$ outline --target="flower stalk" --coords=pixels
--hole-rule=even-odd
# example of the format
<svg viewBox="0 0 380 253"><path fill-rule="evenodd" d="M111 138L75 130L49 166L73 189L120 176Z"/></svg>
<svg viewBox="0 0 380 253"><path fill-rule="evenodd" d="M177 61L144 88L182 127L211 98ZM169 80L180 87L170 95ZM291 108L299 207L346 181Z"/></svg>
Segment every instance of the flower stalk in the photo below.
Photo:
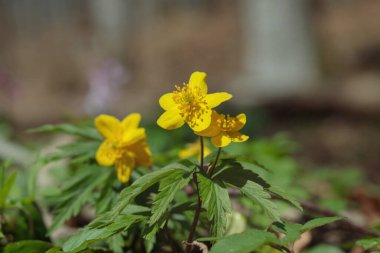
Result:
<svg viewBox="0 0 380 253"><path fill-rule="evenodd" d="M213 164L210 168L207 174L211 177L216 166L220 156L221 150L223 148L219 147L217 153L215 160Z"/></svg>
<svg viewBox="0 0 380 253"><path fill-rule="evenodd" d="M198 180L196 172L195 171L193 175L193 179L196 189L197 199L197 203L196 207L193 221L190 230L189 236L187 240L185 252L190 253L192 249L192 244L194 237L199 218L201 211L202 202L200 196ZM203 137L200 137L201 155L200 163L200 167L203 171L204 161L204 144Z"/></svg>

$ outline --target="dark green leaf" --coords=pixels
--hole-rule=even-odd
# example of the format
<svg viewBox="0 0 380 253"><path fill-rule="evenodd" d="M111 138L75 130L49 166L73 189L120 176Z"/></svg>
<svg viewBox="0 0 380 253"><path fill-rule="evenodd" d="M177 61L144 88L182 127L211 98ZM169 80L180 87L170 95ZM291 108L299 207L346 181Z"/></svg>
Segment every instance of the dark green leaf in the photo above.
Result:
<svg viewBox="0 0 380 253"><path fill-rule="evenodd" d="M213 236L219 237L223 236L225 230L226 222L226 213L231 212L231 202L229 197L228 192L224 184L221 180L215 179L213 180L201 174L198 175L200 195L202 202L202 207L206 209L208 218L211 222L211 230Z"/></svg>
<svg viewBox="0 0 380 253"><path fill-rule="evenodd" d="M335 222L342 219L342 217L321 217L323 218L318 218L311 220L307 222L302 226L302 230L304 231L312 229L325 225L329 223Z"/></svg>
<svg viewBox="0 0 380 253"><path fill-rule="evenodd" d="M269 189L270 191L284 200L288 201L290 203L301 211L303 211L303 209L299 202L291 195L281 188L277 186L271 186Z"/></svg>
<svg viewBox="0 0 380 253"><path fill-rule="evenodd" d="M380 237L378 238L372 238L359 240L355 243L359 246L365 249L366 250L376 248L380 248Z"/></svg>
<svg viewBox="0 0 380 253"><path fill-rule="evenodd" d="M163 168L149 173L137 179L131 186L127 187L120 193L115 205L111 213L111 219L115 218L119 213L123 211L134 199L138 195L168 176L177 171L184 171L190 173L190 169L183 165L178 163L174 163Z"/></svg>
<svg viewBox="0 0 380 253"><path fill-rule="evenodd" d="M220 165L217 169L213 175L213 178L217 178L222 180L227 183L232 184L239 188L243 186L247 181L251 181L256 183L260 185L264 188L269 188L270 186L265 180L252 170L247 169L243 168L241 164L237 161L233 159L223 159Z"/></svg>
<svg viewBox="0 0 380 253"><path fill-rule="evenodd" d="M281 221L281 219L279 211L277 206L272 200L271 202L271 197L269 193L265 191L263 187L260 185L256 183L251 181L247 181L239 190L249 198L259 204L260 206L270 218L277 221Z"/></svg>
<svg viewBox="0 0 380 253"><path fill-rule="evenodd" d="M112 252L117 253L121 253L125 252L123 250L124 245L125 245L123 236L120 234L116 234L107 239L107 243L112 251Z"/></svg>
<svg viewBox="0 0 380 253"><path fill-rule="evenodd" d="M159 192L156 196L152 208L152 215L150 219L149 225L152 225L158 221L163 215L167 210L169 205L174 198L177 191L182 189L190 180L190 173L186 173L182 170L174 172L160 182Z"/></svg>
<svg viewBox="0 0 380 253"><path fill-rule="evenodd" d="M342 250L335 246L331 245L326 245L322 244L305 251L303 252L306 253L343 253L346 252Z"/></svg>
<svg viewBox="0 0 380 253"><path fill-rule="evenodd" d="M111 223L99 228L94 228L88 227L79 231L79 232L70 238L64 243L63 248L64 252L68 252L73 253L78 252L86 248L89 244L104 240L114 235L123 231L127 231L133 224L135 224L147 218L145 216L135 215L120 215Z"/></svg>
<svg viewBox="0 0 380 253"><path fill-rule="evenodd" d="M97 166L89 166L82 171L84 171L79 178L81 179L83 175L88 175L82 179L84 180L72 180L75 182L69 182L66 187L60 195L51 197L57 204L54 211L57 214L54 218L53 224L49 229L49 234L61 225L68 219L77 214L78 214L83 205L93 200L93 191L103 182L108 178L110 171L108 170L102 169Z"/></svg>
<svg viewBox="0 0 380 253"><path fill-rule="evenodd" d="M10 243L8 243L5 247L3 253L43 253L53 247L50 243L42 241L32 240L23 240L25 241L21 241Z"/></svg>
<svg viewBox="0 0 380 253"><path fill-rule="evenodd" d="M262 246L269 243L278 241L277 239L273 234L263 231L251 229L239 234L235 234L224 238L216 242L216 243L211 249L210 253L248 253L252 252Z"/></svg>
<svg viewBox="0 0 380 253"><path fill-rule="evenodd" d="M284 222L283 223L275 222L272 227L272 229L276 231L285 235L285 237L282 237L280 240L282 244L287 246L294 243L295 241L299 239L302 233L302 225L300 224L296 224Z"/></svg>

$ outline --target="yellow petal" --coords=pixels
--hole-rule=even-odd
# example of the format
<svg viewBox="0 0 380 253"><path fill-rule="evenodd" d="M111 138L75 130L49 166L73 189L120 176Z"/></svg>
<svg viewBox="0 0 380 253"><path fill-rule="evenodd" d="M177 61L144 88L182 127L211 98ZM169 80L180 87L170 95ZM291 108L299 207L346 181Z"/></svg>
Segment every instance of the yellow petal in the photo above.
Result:
<svg viewBox="0 0 380 253"><path fill-rule="evenodd" d="M171 110L164 112L157 121L157 124L161 127L168 130L172 130L180 127L184 124L184 120L182 118L176 110Z"/></svg>
<svg viewBox="0 0 380 253"><path fill-rule="evenodd" d="M227 135L224 133L220 133L220 134L211 138L211 143L217 147L224 147L230 144L231 142L231 138Z"/></svg>
<svg viewBox="0 0 380 253"><path fill-rule="evenodd" d="M110 138L120 133L121 127L120 121L116 118L112 116L103 114L95 118L95 125L97 129L102 136L106 138Z"/></svg>
<svg viewBox="0 0 380 253"><path fill-rule="evenodd" d="M242 129L246 123L246 115L244 113L240 113L242 114L237 115L235 119L235 127L231 130L234 132L238 131Z"/></svg>
<svg viewBox="0 0 380 253"><path fill-rule="evenodd" d="M212 151L206 144L205 142L204 149L204 157L207 157L210 153L211 155Z"/></svg>
<svg viewBox="0 0 380 253"><path fill-rule="evenodd" d="M200 132L206 129L210 126L211 122L211 120L212 110L210 109L204 108L204 109L200 111L203 113L198 116L191 117L189 122L187 122L189 126L192 130L196 132Z"/></svg>
<svg viewBox="0 0 380 253"><path fill-rule="evenodd" d="M198 143L192 143L194 144L190 144L184 149L179 151L179 154L178 154L181 159L185 159L196 155L199 153L200 153L200 148L198 148L194 145L201 145Z"/></svg>
<svg viewBox="0 0 380 253"><path fill-rule="evenodd" d="M202 95L206 95L208 90L207 83L206 85L206 80L207 74L203 72L199 72L197 71L193 73L192 74L189 81L189 87L194 90L198 90L200 91Z"/></svg>
<svg viewBox="0 0 380 253"><path fill-rule="evenodd" d="M124 132L125 131L129 131L138 128L139 125L141 120L141 115L138 113L133 113L125 117L121 123Z"/></svg>
<svg viewBox="0 0 380 253"><path fill-rule="evenodd" d="M218 135L221 131L219 127L218 126L217 121L220 116L216 111L212 111L211 119L211 123L210 123L209 127L202 131L196 132L194 133L200 136L208 137L212 137Z"/></svg>
<svg viewBox="0 0 380 253"><path fill-rule="evenodd" d="M228 93L224 92L217 92L219 93L208 94L205 99L207 103L210 108L214 108L221 104L222 103L232 98L232 95Z"/></svg>
<svg viewBox="0 0 380 253"><path fill-rule="evenodd" d="M126 146L131 145L139 141L147 139L146 138L145 128L139 128L137 129L131 129L128 131L123 132L121 144L122 146Z"/></svg>
<svg viewBox="0 0 380 253"><path fill-rule="evenodd" d="M242 134L238 132L233 132L235 133L229 133L229 135L232 141L235 142L243 142L249 139L249 136Z"/></svg>
<svg viewBox="0 0 380 253"><path fill-rule="evenodd" d="M114 163L117 156L117 152L116 151L114 147L113 149L112 143L108 141L104 141L100 146L97 151L96 155L96 159L99 165L106 166L112 166Z"/></svg>
<svg viewBox="0 0 380 253"><path fill-rule="evenodd" d="M134 161L132 156L126 154L126 155L121 158L116 160L115 164L117 175L118 178L120 182L125 183L129 182L130 176L134 167Z"/></svg>
<svg viewBox="0 0 380 253"><path fill-rule="evenodd" d="M160 97L159 102L160 106L164 109L166 110L170 110L176 108L177 108L177 106L173 99L173 93L167 93Z"/></svg>
<svg viewBox="0 0 380 253"><path fill-rule="evenodd" d="M140 141L128 147L128 150L133 154L135 161L135 166L149 166L153 163L151 151L150 151L149 147L145 141Z"/></svg>

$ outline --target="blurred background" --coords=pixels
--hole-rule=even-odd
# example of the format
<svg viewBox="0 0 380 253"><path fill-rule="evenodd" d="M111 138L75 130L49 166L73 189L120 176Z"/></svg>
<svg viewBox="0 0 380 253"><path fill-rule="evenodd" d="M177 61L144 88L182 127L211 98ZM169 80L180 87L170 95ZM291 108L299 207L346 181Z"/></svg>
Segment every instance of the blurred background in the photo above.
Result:
<svg viewBox="0 0 380 253"><path fill-rule="evenodd" d="M380 182L380 28L380 1L374 0L254 0L178 0L155 0L150 1L118 0L67 1L49 0L30 1L26 0L0 1L0 145L0 158L11 156L22 161L30 153L19 144L33 138L24 130L44 124L62 122L103 113L115 114L121 117L132 112L141 112L146 121L154 122L161 112L157 101L161 95L172 90L174 85L186 82L192 72L198 70L207 72L210 92L227 91L235 95L228 104L234 112L251 112L247 130L255 140L284 130L300 147L295 155L303 166L315 165L350 166L361 168L371 181Z"/></svg>

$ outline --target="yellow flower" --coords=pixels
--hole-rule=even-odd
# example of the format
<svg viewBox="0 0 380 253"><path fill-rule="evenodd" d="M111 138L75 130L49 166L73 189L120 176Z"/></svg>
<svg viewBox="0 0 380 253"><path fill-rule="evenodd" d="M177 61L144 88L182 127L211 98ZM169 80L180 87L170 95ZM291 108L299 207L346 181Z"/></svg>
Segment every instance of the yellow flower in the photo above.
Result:
<svg viewBox="0 0 380 253"><path fill-rule="evenodd" d="M200 161L201 153L200 141L199 140L195 141L195 142L187 144L185 149L180 150L179 154L178 154L181 159L185 159L190 157L197 156ZM212 152L206 143L205 141L204 146L204 158L210 154Z"/></svg>
<svg viewBox="0 0 380 253"><path fill-rule="evenodd" d="M100 134L106 139L104 141L100 146L96 154L97 163L103 166L111 166L115 165L118 179L123 183L128 182L132 171L135 167L142 166L148 166L152 164L151 152L146 142L146 137L145 128L138 128L141 118L141 114L134 113L124 118L124 120L120 121L115 117L107 115L100 115L95 120L95 125Z"/></svg>
<svg viewBox="0 0 380 253"><path fill-rule="evenodd" d="M159 101L160 105L165 111L156 122L162 128L169 130L175 129L181 127L185 122L195 131L201 131L209 127L211 120L212 109L224 102L232 98L231 94L224 92L215 93L207 95L208 89L206 82L206 73L202 72L194 72L191 76L188 84L184 84L182 87L176 86L176 90L171 93L164 94Z"/></svg>
<svg viewBox="0 0 380 253"><path fill-rule="evenodd" d="M212 122L208 128L195 134L202 136L211 137L212 144L218 147L224 147L228 145L232 142L243 142L249 139L249 136L244 135L237 131L243 128L246 123L246 115L242 113L236 116L237 117L232 117L228 115L219 114L213 110L212 117Z"/></svg>

